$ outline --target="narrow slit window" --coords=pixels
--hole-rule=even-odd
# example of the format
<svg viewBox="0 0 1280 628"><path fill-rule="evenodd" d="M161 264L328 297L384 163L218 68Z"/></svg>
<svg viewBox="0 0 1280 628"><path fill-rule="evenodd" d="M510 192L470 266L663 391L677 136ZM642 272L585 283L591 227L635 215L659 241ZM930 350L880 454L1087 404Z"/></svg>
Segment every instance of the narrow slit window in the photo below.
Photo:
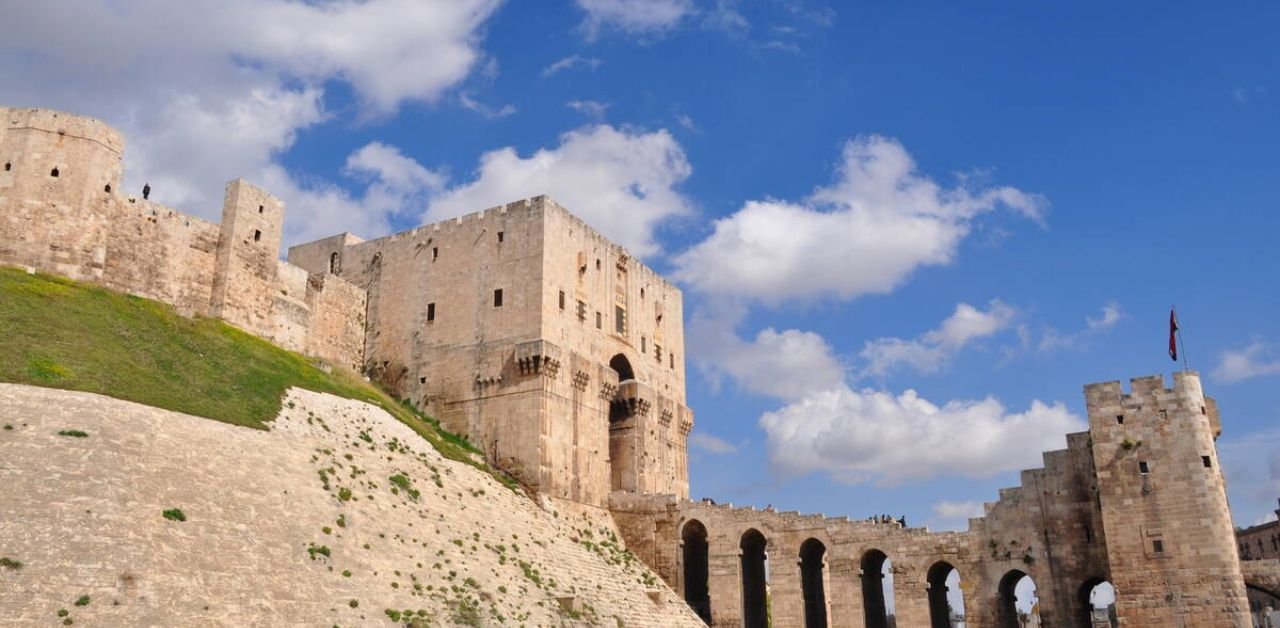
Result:
<svg viewBox="0 0 1280 628"><path fill-rule="evenodd" d="M7 172L12 170L12 163L10 162L6 162L4 168L5 171Z"/></svg>
<svg viewBox="0 0 1280 628"><path fill-rule="evenodd" d="M585 302L581 300L578 300L577 305L577 317L581 323L586 321L587 313L586 315L587 310Z"/></svg>
<svg viewBox="0 0 1280 628"><path fill-rule="evenodd" d="M501 307L503 304L503 289L494 289L493 303L494 307Z"/></svg>
<svg viewBox="0 0 1280 628"><path fill-rule="evenodd" d="M498 243L500 243L504 242L504 233L503 231L499 231L498 233L497 231L497 239Z"/></svg>
<svg viewBox="0 0 1280 628"><path fill-rule="evenodd" d="M436 304L433 302L427 304L427 322L432 322L435 320L436 310Z"/></svg>
<svg viewBox="0 0 1280 628"><path fill-rule="evenodd" d="M641 339L641 351L642 353L646 353L646 337L642 336Z"/></svg>
<svg viewBox="0 0 1280 628"><path fill-rule="evenodd" d="M1139 470L1141 474L1149 474L1149 464L1145 461L1139 461Z"/></svg>
<svg viewBox="0 0 1280 628"><path fill-rule="evenodd" d="M258 209L258 213L263 214L265 210L265 209L264 205L259 205Z"/></svg>
<svg viewBox="0 0 1280 628"><path fill-rule="evenodd" d="M1119 424L1123 425L1125 419L1124 415L1117 415L1116 418L1117 424Z"/></svg>
<svg viewBox="0 0 1280 628"><path fill-rule="evenodd" d="M597 329L602 329L602 313L598 311L595 313L596 321L596 325Z"/></svg>
<svg viewBox="0 0 1280 628"><path fill-rule="evenodd" d="M259 230L255 230L254 233L254 241L257 242L261 240L262 232Z"/></svg>
<svg viewBox="0 0 1280 628"><path fill-rule="evenodd" d="M671 369L674 369L674 353L669 353L668 358L669 356L669 365Z"/></svg>
<svg viewBox="0 0 1280 628"><path fill-rule="evenodd" d="M432 250L432 257L433 261L437 259L438 259L439 254L438 247L433 247Z"/></svg>
<svg viewBox="0 0 1280 628"><path fill-rule="evenodd" d="M558 300L559 309L563 311L566 305L566 296L564 291L559 291Z"/></svg>
<svg viewBox="0 0 1280 628"><path fill-rule="evenodd" d="M1205 468L1212 468L1212 464L1211 457L1207 455L1203 455L1205 456L1201 456L1202 463Z"/></svg>

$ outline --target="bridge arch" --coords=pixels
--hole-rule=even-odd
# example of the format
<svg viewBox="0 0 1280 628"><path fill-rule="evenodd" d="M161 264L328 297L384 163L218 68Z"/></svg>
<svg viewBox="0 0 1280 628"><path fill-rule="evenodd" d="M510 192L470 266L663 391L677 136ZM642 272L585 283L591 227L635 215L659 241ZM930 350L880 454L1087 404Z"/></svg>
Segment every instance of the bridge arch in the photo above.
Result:
<svg viewBox="0 0 1280 628"><path fill-rule="evenodd" d="M864 612L864 623L867 628L888 628L888 614L884 591L884 571L889 559L885 553L877 549L871 549L864 553L860 562L861 573L860 578Z"/></svg>
<svg viewBox="0 0 1280 628"><path fill-rule="evenodd" d="M709 574L709 549L707 528L697 519L691 519L683 525L681 534L682 586L684 599L699 617L709 624L711 623L711 605L708 582Z"/></svg>
<svg viewBox="0 0 1280 628"><path fill-rule="evenodd" d="M763 534L754 527L745 531L740 539L741 561L741 583L743 607L742 612L744 628L768 628L770 621L768 613L767 585L768 579L768 563L767 540Z"/></svg>
<svg viewBox="0 0 1280 628"><path fill-rule="evenodd" d="M953 609L950 600L949 592L952 584L959 587L959 572L953 565L943 559L936 562L929 568L926 579L927 583L930 623L931 628L953 628L952 620L953 610L963 614L963 601L958 609Z"/></svg>
<svg viewBox="0 0 1280 628"><path fill-rule="evenodd" d="M826 546L816 538L809 538L802 543L799 551L802 593L804 604L804 628L827 628L828 622L825 592L825 578Z"/></svg>
<svg viewBox="0 0 1280 628"><path fill-rule="evenodd" d="M1035 593L1035 581L1027 573L1017 569L1012 569L1001 578L998 589L998 618L997 627L1002 628L1019 628L1023 625L1019 618L1021 613L1038 615ZM1023 611L1020 607L1028 609Z"/></svg>

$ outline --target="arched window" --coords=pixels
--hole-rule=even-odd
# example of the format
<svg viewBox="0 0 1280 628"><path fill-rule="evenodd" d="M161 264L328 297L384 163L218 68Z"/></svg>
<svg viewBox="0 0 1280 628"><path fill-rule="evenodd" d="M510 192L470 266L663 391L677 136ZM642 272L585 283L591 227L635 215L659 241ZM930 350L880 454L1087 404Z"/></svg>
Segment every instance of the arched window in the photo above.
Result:
<svg viewBox="0 0 1280 628"><path fill-rule="evenodd" d="M958 622L953 622L953 618L964 618L963 597L960 593L959 579L959 571L947 561L938 561L929 570L927 576L931 628L950 628Z"/></svg>
<svg viewBox="0 0 1280 628"><path fill-rule="evenodd" d="M1081 614L1080 625L1091 626L1114 626L1118 623L1115 614L1115 594L1114 587L1107 581L1100 577L1087 580L1080 588L1078 602Z"/></svg>
<svg viewBox="0 0 1280 628"><path fill-rule="evenodd" d="M768 568L767 563L767 540L758 530L750 529L743 534L740 544L741 554L741 562L743 613L743 628L769 628L767 591Z"/></svg>
<svg viewBox="0 0 1280 628"><path fill-rule="evenodd" d="M998 608L998 628L1020 628L1028 624L1035 615L1035 625L1039 625L1036 585L1033 579L1025 572L1015 569L1008 572L1000 581L998 592L999 597Z"/></svg>
<svg viewBox="0 0 1280 628"><path fill-rule="evenodd" d="M708 581L709 573L707 531L704 525L695 519L685 524L682 534L683 584L684 598L694 612L708 624L711 624L711 610Z"/></svg>
<svg viewBox="0 0 1280 628"><path fill-rule="evenodd" d="M879 550L873 549L864 554L860 564L861 570L861 584L864 612L864 621L866 628L888 628L888 613L885 592L885 572L890 564L887 555Z"/></svg>
<svg viewBox="0 0 1280 628"><path fill-rule="evenodd" d="M801 544L800 553L801 581L804 606L804 628L828 628L824 581L825 545L817 539L811 538Z"/></svg>
<svg viewBox="0 0 1280 628"><path fill-rule="evenodd" d="M332 252L329 261L329 272L332 274L337 274L339 271L339 256L337 252Z"/></svg>

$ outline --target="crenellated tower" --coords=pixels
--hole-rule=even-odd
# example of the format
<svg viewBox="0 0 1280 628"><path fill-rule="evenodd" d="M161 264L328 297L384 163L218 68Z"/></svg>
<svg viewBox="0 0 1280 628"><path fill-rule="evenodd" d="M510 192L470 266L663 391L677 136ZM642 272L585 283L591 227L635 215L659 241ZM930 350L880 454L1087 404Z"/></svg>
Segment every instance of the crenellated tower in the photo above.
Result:
<svg viewBox="0 0 1280 628"><path fill-rule="evenodd" d="M1248 608L1235 545L1233 526L1215 444L1220 429L1216 403L1203 395L1199 376L1193 372L1175 373L1173 388L1165 388L1163 376L1135 378L1127 395L1116 381L1086 386L1085 391L1110 575L1122 624L1134 626L1236 627L1249 625Z"/></svg>

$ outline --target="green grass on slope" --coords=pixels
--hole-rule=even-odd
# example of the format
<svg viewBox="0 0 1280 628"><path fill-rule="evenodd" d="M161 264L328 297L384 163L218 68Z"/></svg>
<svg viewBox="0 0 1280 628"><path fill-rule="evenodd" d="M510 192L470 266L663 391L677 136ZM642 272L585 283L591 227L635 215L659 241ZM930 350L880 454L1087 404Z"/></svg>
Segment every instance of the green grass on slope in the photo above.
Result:
<svg viewBox="0 0 1280 628"><path fill-rule="evenodd" d="M0 381L98 393L161 408L259 429L279 413L284 392L292 386L377 404L417 431L445 456L493 472L474 459L478 451L463 439L440 429L437 422L394 400L350 371L335 368L329 373L307 359L214 319L183 317L164 304L57 277L27 273L20 269L0 266ZM505 484L512 485L511 479L495 474Z"/></svg>

